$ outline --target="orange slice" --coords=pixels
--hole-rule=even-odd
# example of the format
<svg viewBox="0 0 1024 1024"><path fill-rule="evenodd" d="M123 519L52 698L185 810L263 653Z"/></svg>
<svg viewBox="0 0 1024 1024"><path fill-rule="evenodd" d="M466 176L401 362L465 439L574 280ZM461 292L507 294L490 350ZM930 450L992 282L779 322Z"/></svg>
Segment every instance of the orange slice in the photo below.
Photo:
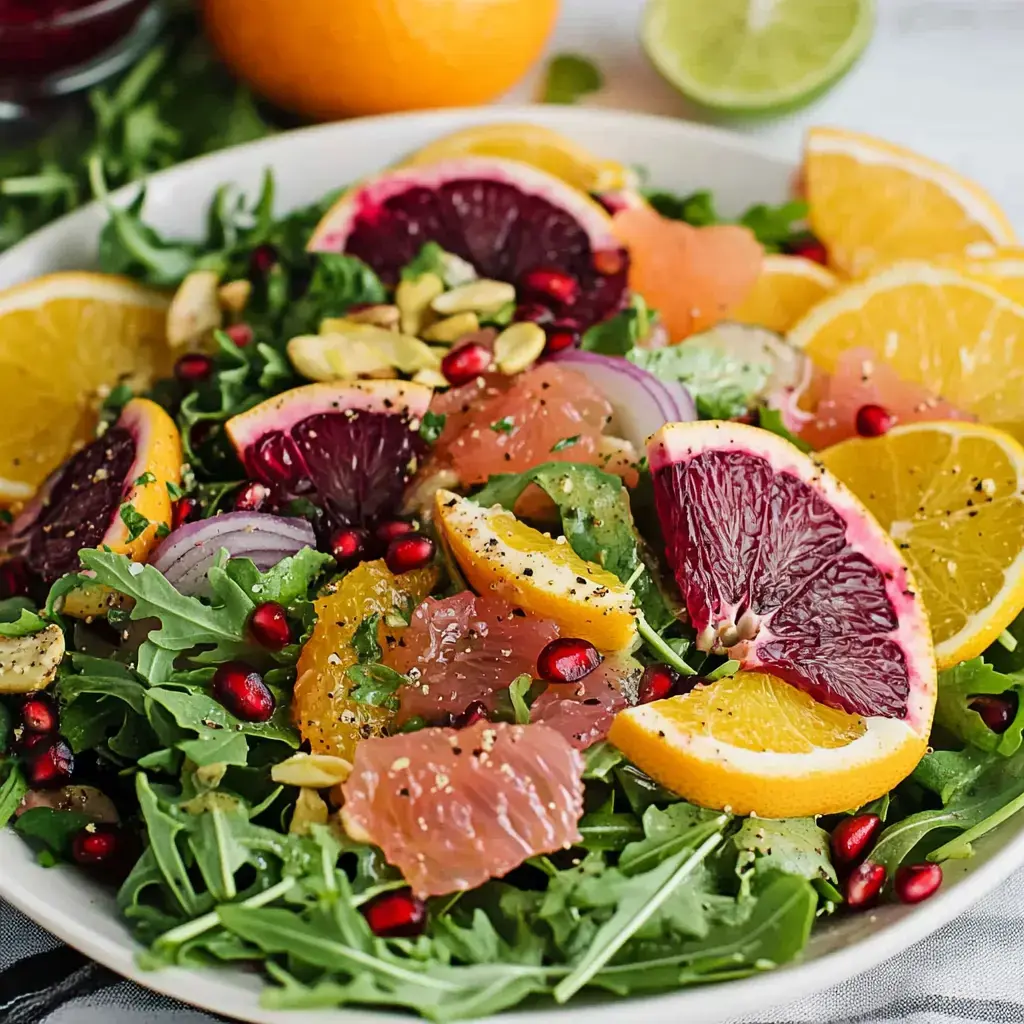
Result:
<svg viewBox="0 0 1024 1024"><path fill-rule="evenodd" d="M636 635L631 593L616 576L599 566L581 559L563 538L555 539L518 521L513 514L497 506L487 509L449 491L439 490L436 497L436 517L452 553L470 584L481 594L495 593L528 612L556 621L563 635L585 638L606 652L629 647Z"/></svg>
<svg viewBox="0 0 1024 1024"><path fill-rule="evenodd" d="M859 276L870 270L895 261L961 254L976 243L1011 244L1015 236L1008 218L990 196L976 184L947 167L914 152L867 135L831 128L814 128L807 137L804 168L811 228L827 248L831 264L844 275Z"/></svg>
<svg viewBox="0 0 1024 1024"><path fill-rule="evenodd" d="M824 706L784 681L762 672L741 672L679 696L627 709L615 717L608 739L666 787L700 805L771 818L795 817L851 810L888 791L911 772L927 749L929 718L916 729L903 720L878 717L864 718Z"/></svg>
<svg viewBox="0 0 1024 1024"><path fill-rule="evenodd" d="M774 254L764 257L761 273L752 289L731 316L731 320L762 327L781 333L787 332L806 312L835 288L838 281L829 270L812 260L796 256Z"/></svg>
<svg viewBox="0 0 1024 1024"><path fill-rule="evenodd" d="M75 447L91 439L101 401L119 381L144 386L156 377L170 372L172 361L164 339L167 298L124 277L72 271L45 276L0 292L0 504L26 500Z"/></svg>

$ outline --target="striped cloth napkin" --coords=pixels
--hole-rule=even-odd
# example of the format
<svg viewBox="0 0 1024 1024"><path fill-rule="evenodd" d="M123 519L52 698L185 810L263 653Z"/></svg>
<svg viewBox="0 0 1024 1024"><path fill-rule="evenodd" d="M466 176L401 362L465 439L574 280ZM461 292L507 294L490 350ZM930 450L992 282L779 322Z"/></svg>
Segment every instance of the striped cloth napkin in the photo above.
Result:
<svg viewBox="0 0 1024 1024"><path fill-rule="evenodd" d="M1024 871L1011 878L999 890L940 932L880 967L837 988L781 1008L770 1008L732 1024L969 1024L1024 1024ZM218 1019L151 993L116 976L54 940L13 909L0 902L0 1024L209 1024Z"/></svg>

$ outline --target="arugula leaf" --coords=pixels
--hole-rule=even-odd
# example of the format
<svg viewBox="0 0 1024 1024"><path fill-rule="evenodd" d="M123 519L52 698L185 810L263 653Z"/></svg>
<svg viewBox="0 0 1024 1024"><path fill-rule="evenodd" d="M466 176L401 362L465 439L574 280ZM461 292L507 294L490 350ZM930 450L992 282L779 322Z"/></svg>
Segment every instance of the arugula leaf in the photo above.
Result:
<svg viewBox="0 0 1024 1024"><path fill-rule="evenodd" d="M600 90L604 84L602 74L594 62L583 56L568 53L556 55L549 62L540 102L560 104L573 104L586 95Z"/></svg>
<svg viewBox="0 0 1024 1024"><path fill-rule="evenodd" d="M58 810L48 807L37 807L24 812L15 820L14 827L19 834L35 841L61 859L67 859L71 852L71 843L74 836L93 820L88 815L66 810Z"/></svg>
<svg viewBox="0 0 1024 1024"><path fill-rule="evenodd" d="M712 193L705 190L682 196L667 191L647 191L645 199L662 216L670 219L683 221L695 227L708 226L723 223L716 209Z"/></svg>
<svg viewBox="0 0 1024 1024"><path fill-rule="evenodd" d="M17 763L9 760L6 764L6 775L0 785L0 828L5 827L12 818L20 805L23 798L30 789ZM0 760L0 772L5 767L5 763ZM7 738L0 734L0 744Z"/></svg>
<svg viewBox="0 0 1024 1024"><path fill-rule="evenodd" d="M380 663L351 666L345 674L354 684L349 694L350 698L358 702L394 710L399 709L399 699L397 695L401 687L410 683L407 677Z"/></svg>
<svg viewBox="0 0 1024 1024"><path fill-rule="evenodd" d="M959 739L981 750L994 751L1005 756L1013 755L1021 748L1024 731L1024 677L1000 673L985 662L984 658L978 657L955 666L940 673L938 679L938 699L935 718L936 724L948 730ZM1003 733L996 733L989 728L978 713L970 708L976 695L1016 695L1017 709L1014 719Z"/></svg>
<svg viewBox="0 0 1024 1024"><path fill-rule="evenodd" d="M583 334L580 344L580 349L607 355L618 355L627 356L649 335L655 315L649 310L646 303L641 296L633 294L630 306L607 319L591 326Z"/></svg>
<svg viewBox="0 0 1024 1024"><path fill-rule="evenodd" d="M12 598L0 603L0 636L13 637L22 637L36 633L47 627L48 622L39 615L30 602L26 599Z"/></svg>
<svg viewBox="0 0 1024 1024"><path fill-rule="evenodd" d="M285 557L265 572L260 572L251 560L246 558L233 558L228 561L224 570L227 576L258 603L272 601L288 607L295 602L306 598L316 582L328 568L334 564L332 556L308 547L300 549L295 555Z"/></svg>
<svg viewBox="0 0 1024 1024"><path fill-rule="evenodd" d="M743 879L773 871L799 876L808 880L825 879L834 883L838 878L829 856L829 836L813 818L767 819L746 818L730 840L738 851L737 872Z"/></svg>
<svg viewBox="0 0 1024 1024"><path fill-rule="evenodd" d="M590 779L603 780L608 778L614 768L625 760L621 752L606 741L602 740L588 747L584 752L585 769L583 775L583 779Z"/></svg>
<svg viewBox="0 0 1024 1024"><path fill-rule="evenodd" d="M802 452L806 453L814 451L812 446L802 439L793 434L783 423L781 413L776 409L772 409L765 406L760 408L758 424L761 428L767 430L788 441Z"/></svg>
<svg viewBox="0 0 1024 1024"><path fill-rule="evenodd" d="M683 802L679 802L662 809L655 806L648 807L643 813L644 839L625 848L619 861L619 867L626 875L634 875L649 871L690 844L694 829L711 821L718 821L723 817L718 813Z"/></svg>
<svg viewBox="0 0 1024 1024"><path fill-rule="evenodd" d="M744 415L755 405L757 398L768 382L771 370L764 364L756 361L742 361L704 342L698 336L682 344L656 349L636 349L627 356L632 362L663 380L683 382L693 398L702 419L733 419Z"/></svg>
<svg viewBox="0 0 1024 1024"><path fill-rule="evenodd" d="M400 274L402 280L414 281L425 274L432 273L445 281L445 251L436 241L428 241L421 248L417 256L402 268Z"/></svg>
<svg viewBox="0 0 1024 1024"><path fill-rule="evenodd" d="M573 550L583 559L601 565L624 582L631 581L637 602L648 622L657 630L675 621L675 617L650 573L646 571L636 576L637 570L643 566L627 492L620 478L585 464L552 462L540 465L524 473L492 476L485 487L473 496L473 500L486 507L496 503L510 510L529 484L536 483L558 507L565 536Z"/></svg>

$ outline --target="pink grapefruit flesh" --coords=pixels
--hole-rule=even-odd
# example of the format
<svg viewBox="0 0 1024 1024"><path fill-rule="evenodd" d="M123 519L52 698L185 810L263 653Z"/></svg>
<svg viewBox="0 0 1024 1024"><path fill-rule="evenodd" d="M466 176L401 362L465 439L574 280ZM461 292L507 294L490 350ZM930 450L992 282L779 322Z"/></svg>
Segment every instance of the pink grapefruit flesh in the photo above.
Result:
<svg viewBox="0 0 1024 1024"><path fill-rule="evenodd" d="M390 863L397 866L414 891L422 897L472 889L491 878L501 877L533 856L566 848L579 841L578 822L583 810L582 758L559 733L543 725L522 726L482 721L465 729L429 728L385 738L368 738L357 746L352 774L343 785L342 821L350 836L379 845Z"/></svg>
<svg viewBox="0 0 1024 1024"><path fill-rule="evenodd" d="M914 727L931 714L934 662L926 613L894 543L851 493L824 469L787 442L764 430L732 423L669 424L649 439L648 450L658 514L666 541L666 549L701 649L727 653L745 669L766 671L791 683L824 704L854 714L905 719Z"/></svg>

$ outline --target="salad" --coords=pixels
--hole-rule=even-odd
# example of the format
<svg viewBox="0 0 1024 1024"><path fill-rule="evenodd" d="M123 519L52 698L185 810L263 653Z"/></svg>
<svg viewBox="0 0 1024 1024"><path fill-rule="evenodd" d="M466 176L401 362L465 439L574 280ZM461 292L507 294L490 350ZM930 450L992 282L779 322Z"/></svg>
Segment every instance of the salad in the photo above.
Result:
<svg viewBox="0 0 1024 1024"><path fill-rule="evenodd" d="M977 185L890 143L825 128L809 134L800 197L723 219L708 192L684 196L643 188L638 171L591 155L547 129L497 124L462 131L306 209L275 215L272 176L251 203L226 186L216 192L204 241L167 240L144 222L144 192L123 209L109 201L99 160L89 170L109 215L100 243L102 274L56 274L9 290L0 306L0 355L43 363L76 371L51 370L38 435L12 434L0 445L0 793L0 816L51 866L68 862L111 887L145 966L256 964L268 1007L396 1006L445 1022L595 991L618 997L745 977L793 960L828 917L930 898L942 885L942 867L1024 806L1024 447L1024 387L1013 369L1024 326L1024 272L1007 220ZM6 388L35 388L28 370Z"/></svg>

